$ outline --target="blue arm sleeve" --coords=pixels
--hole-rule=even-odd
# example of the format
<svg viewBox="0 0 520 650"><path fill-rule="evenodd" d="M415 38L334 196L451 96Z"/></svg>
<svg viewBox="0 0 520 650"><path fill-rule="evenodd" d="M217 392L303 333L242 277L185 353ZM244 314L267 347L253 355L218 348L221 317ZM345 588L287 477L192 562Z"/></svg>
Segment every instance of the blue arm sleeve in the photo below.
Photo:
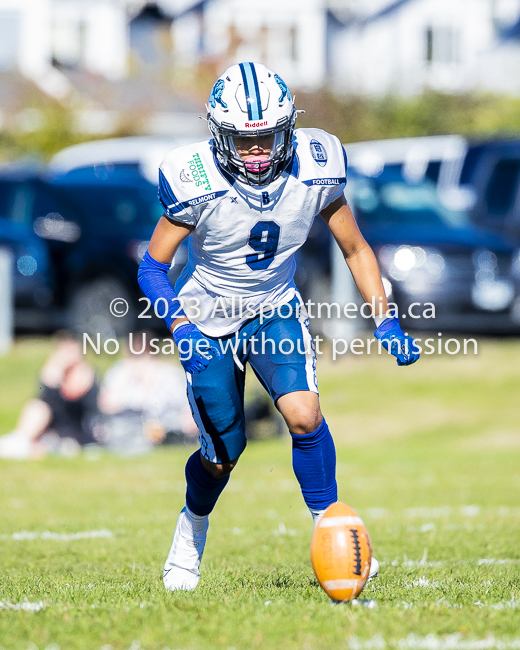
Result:
<svg viewBox="0 0 520 650"><path fill-rule="evenodd" d="M168 311L164 320L170 331L172 323L178 318L186 315L182 309L182 304L178 299L176 294L168 278L167 274L171 265L158 262L147 251L139 267L138 274L138 282L141 289L145 295L151 302L153 307L157 306L159 313L162 313L165 300L168 305Z"/></svg>

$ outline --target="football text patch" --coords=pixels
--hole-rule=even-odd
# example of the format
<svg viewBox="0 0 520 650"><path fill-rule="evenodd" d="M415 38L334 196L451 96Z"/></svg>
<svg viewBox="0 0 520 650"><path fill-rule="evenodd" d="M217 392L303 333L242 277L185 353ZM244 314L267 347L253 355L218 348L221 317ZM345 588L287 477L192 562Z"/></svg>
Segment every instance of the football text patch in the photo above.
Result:
<svg viewBox="0 0 520 650"><path fill-rule="evenodd" d="M332 186L344 184L346 183L346 177L341 178L321 178L311 179L303 182L306 186L321 185Z"/></svg>

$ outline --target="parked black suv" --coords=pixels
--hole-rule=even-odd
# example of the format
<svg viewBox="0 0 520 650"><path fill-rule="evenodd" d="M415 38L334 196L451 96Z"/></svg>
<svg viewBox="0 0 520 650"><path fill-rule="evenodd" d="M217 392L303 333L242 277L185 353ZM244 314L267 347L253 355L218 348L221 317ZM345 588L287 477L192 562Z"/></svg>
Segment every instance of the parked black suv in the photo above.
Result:
<svg viewBox="0 0 520 650"><path fill-rule="evenodd" d="M139 293L136 278L138 265L162 211L157 198L157 188L141 175L137 166L120 164L79 168L64 174L50 176L28 175L5 175L0 178L0 205L3 209L0 221L0 244L2 237L2 222L12 237L15 230L25 243L19 257L32 247L38 250L41 260L37 266L45 273L46 291L33 289L35 299L29 304L25 289L23 306L18 296L16 322L19 327L42 330L68 327L77 332L99 333L103 336L121 335L136 326ZM110 302L121 297L129 304L128 315L119 319L110 315Z"/></svg>
<svg viewBox="0 0 520 650"><path fill-rule="evenodd" d="M398 306L400 314L406 313L412 303L434 303L436 310L435 319L420 318L404 321L409 327L443 331L458 331L492 333L520 333L520 285L518 252L515 242L492 230L472 224L467 212L453 210L445 204L433 182L427 180L416 183L407 183L399 173L389 170L373 178L355 174L351 175L348 188L349 199L361 231L376 253L387 287ZM415 306L415 313L421 314L421 307Z"/></svg>

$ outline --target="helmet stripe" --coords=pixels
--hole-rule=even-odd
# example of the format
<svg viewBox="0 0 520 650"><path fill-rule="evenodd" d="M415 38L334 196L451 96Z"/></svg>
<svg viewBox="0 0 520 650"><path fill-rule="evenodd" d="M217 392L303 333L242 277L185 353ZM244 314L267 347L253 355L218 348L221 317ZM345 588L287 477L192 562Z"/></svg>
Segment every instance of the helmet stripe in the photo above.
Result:
<svg viewBox="0 0 520 650"><path fill-rule="evenodd" d="M263 116L260 97L260 92L255 68L253 64L248 62L246 63L239 63L244 84L248 113L248 117L249 121L260 120Z"/></svg>
<svg viewBox="0 0 520 650"><path fill-rule="evenodd" d="M263 114L262 107L260 95L260 90L258 81L256 71L254 64L250 64L251 70L253 77L255 94L256 98L256 102L258 113L258 118L252 118L255 119L263 119Z"/></svg>

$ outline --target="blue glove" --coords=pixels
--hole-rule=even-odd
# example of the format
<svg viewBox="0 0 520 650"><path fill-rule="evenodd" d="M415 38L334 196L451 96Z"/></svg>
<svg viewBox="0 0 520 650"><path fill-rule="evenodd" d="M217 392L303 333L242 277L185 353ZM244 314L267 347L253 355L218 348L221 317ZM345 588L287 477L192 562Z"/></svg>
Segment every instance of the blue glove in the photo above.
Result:
<svg viewBox="0 0 520 650"><path fill-rule="evenodd" d="M397 358L397 363L399 366L410 365L418 360L420 355L416 344L413 338L405 335L400 327L398 318L392 317L385 320L378 326L374 333L375 337L381 341L384 348Z"/></svg>
<svg viewBox="0 0 520 650"><path fill-rule="evenodd" d="M181 363L186 371L192 374L198 374L207 368L212 358L221 358L222 354L217 345L206 338L195 325L186 320L175 327L172 335L179 352L179 356Z"/></svg>

